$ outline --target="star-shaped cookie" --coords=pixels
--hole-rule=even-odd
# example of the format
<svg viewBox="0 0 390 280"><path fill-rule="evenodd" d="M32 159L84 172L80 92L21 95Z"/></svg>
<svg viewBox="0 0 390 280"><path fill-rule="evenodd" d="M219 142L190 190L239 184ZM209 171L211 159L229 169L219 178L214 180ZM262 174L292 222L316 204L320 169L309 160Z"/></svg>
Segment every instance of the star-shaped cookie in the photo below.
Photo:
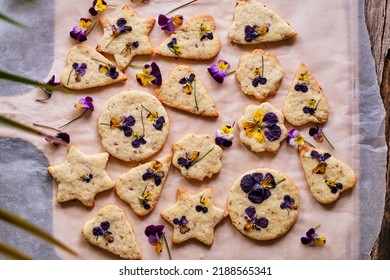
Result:
<svg viewBox="0 0 390 280"><path fill-rule="evenodd" d="M99 22L103 29L104 33L97 46L97 51L107 53L113 55L119 67L123 72L126 69L135 55L149 55L153 54L153 48L149 39L149 35L155 23L155 18L140 18L129 5L124 5L124 6L116 18L100 18Z"/></svg>
<svg viewBox="0 0 390 280"><path fill-rule="evenodd" d="M80 201L88 208L94 208L94 198L96 194L114 187L114 183L108 175L105 170L109 154L107 153L101 153L93 155L86 155L76 147L73 144L69 149L65 160L61 165L48 166L48 171L58 183L57 200L59 203L76 199Z"/></svg>
<svg viewBox="0 0 390 280"><path fill-rule="evenodd" d="M181 243L189 239L194 238L209 246L212 245L214 238L214 228L224 217L228 216L228 212L215 206L213 196L212 190L209 188L197 194L193 195L183 189L179 188L177 191L177 201L175 205L162 211L161 214L162 218L173 225L174 229L172 242L175 244Z"/></svg>

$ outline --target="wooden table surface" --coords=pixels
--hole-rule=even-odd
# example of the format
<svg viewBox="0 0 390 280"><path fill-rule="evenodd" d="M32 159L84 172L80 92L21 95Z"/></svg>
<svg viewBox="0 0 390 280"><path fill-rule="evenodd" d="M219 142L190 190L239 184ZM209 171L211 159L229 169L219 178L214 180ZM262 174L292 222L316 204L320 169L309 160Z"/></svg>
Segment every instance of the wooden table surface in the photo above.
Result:
<svg viewBox="0 0 390 280"><path fill-rule="evenodd" d="M376 71L381 95L386 112L386 132L385 132L388 148L390 148L390 123L389 115L390 103L390 0L365 0L365 10L366 22L371 43L371 47L376 66ZM384 215L381 227L381 231L376 241L371 254L371 259L381 259L390 260L390 176L390 164L387 165L386 184L386 193ZM390 153L390 149L389 149L387 157L389 163Z"/></svg>

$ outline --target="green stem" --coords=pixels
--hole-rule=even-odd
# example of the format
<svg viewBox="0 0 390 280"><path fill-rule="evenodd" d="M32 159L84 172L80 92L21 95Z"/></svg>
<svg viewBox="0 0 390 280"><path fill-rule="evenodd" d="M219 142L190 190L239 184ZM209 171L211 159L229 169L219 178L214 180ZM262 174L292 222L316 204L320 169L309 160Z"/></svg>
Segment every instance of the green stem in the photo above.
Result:
<svg viewBox="0 0 390 280"><path fill-rule="evenodd" d="M141 109L141 121L143 129L142 137L146 136L145 135L145 130L143 118L143 113Z"/></svg>
<svg viewBox="0 0 390 280"><path fill-rule="evenodd" d="M77 117L73 119L61 126L58 128L62 128L77 120L83 116L89 109L85 109L84 112Z"/></svg>
<svg viewBox="0 0 390 280"><path fill-rule="evenodd" d="M225 75L227 76L235 73L237 71L235 70L229 72Z"/></svg>
<svg viewBox="0 0 390 280"><path fill-rule="evenodd" d="M75 69L73 67L69 74L68 79L66 84L68 85L69 84L71 75Z"/></svg>
<svg viewBox="0 0 390 280"><path fill-rule="evenodd" d="M214 144L213 148L212 148L205 154L199 159L191 162L191 166L192 166L199 162L200 161L210 153L215 147L215 146Z"/></svg>
<svg viewBox="0 0 390 280"><path fill-rule="evenodd" d="M33 259L29 256L25 255L25 254L18 251L16 249L9 246L3 243L0 243L0 254L3 255L10 257L11 259L18 260L30 260Z"/></svg>
<svg viewBox="0 0 390 280"><path fill-rule="evenodd" d="M165 234L164 232L163 234L163 238L167 248L168 256L169 254L169 259L172 260L172 258L170 248L167 241Z"/></svg>
<svg viewBox="0 0 390 280"><path fill-rule="evenodd" d="M55 128L40 124L34 123L32 124L35 126L36 126L40 127L54 130L58 132L62 132L60 130Z"/></svg>
<svg viewBox="0 0 390 280"><path fill-rule="evenodd" d="M262 55L262 71L261 78L264 78L264 58Z"/></svg>
<svg viewBox="0 0 390 280"><path fill-rule="evenodd" d="M15 127L26 131L32 133L42 136L46 137L48 135L44 133L31 127L27 126L23 124L8 118L1 115L0 116L0 124L7 125L13 127Z"/></svg>
<svg viewBox="0 0 390 280"><path fill-rule="evenodd" d="M195 78L193 82L194 84L194 88L193 86L194 94L195 102L196 106L196 110L199 111L199 109L197 101L197 95L196 84L196 80Z"/></svg>
<svg viewBox="0 0 390 280"><path fill-rule="evenodd" d="M274 185L277 185L285 181L286 179L285 178L281 180Z"/></svg>
<svg viewBox="0 0 390 280"><path fill-rule="evenodd" d="M166 16L175 11L188 5L193 3L197 1L198 0L193 0L189 2L182 5L178 7L173 9L165 14Z"/></svg>
<svg viewBox="0 0 390 280"><path fill-rule="evenodd" d="M334 151L335 150L334 146L333 146L324 133L322 132L323 135L325 139L331 147Z"/></svg>
<svg viewBox="0 0 390 280"><path fill-rule="evenodd" d="M89 30L86 35L88 36L94 28L96 26L97 22L96 20L95 23L93 25Z"/></svg>
<svg viewBox="0 0 390 280"><path fill-rule="evenodd" d="M0 19L5 21L16 26L26 29L30 30L32 29L28 26L8 16L2 13L0 13Z"/></svg>

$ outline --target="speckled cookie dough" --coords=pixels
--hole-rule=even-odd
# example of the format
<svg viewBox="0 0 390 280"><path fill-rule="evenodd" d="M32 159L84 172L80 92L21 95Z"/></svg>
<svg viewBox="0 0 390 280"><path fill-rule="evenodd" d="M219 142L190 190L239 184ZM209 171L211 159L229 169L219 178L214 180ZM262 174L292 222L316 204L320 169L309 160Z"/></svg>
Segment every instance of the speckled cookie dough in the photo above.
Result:
<svg viewBox="0 0 390 280"><path fill-rule="evenodd" d="M284 118L281 112L277 110L268 102L264 102L259 105L250 105L246 107L243 116L242 115L238 122L238 126L240 131L240 141L253 152L265 152L263 151L276 152L279 148L281 142L287 137L287 130L284 124Z"/></svg>
<svg viewBox="0 0 390 280"><path fill-rule="evenodd" d="M141 254L132 228L126 217L125 213L119 207L112 205L108 205L100 209L95 218L86 222L82 228L82 234L88 242L92 244L116 255L124 259L135 260L141 259Z"/></svg>
<svg viewBox="0 0 390 280"><path fill-rule="evenodd" d="M169 133L169 121L167 113L160 101L154 96L145 92L134 90L130 90L113 96L108 100L102 108L98 121L98 131L102 139L102 145L112 156L125 161L140 161L150 157L159 151L164 145Z"/></svg>
<svg viewBox="0 0 390 280"><path fill-rule="evenodd" d="M243 234L255 240L271 240L279 237L287 233L295 223L298 217L300 206L300 200L298 191L294 183L280 171L268 168L259 168L247 172L238 178L233 185L228 196L228 209L231 220L234 226Z"/></svg>
<svg viewBox="0 0 390 280"><path fill-rule="evenodd" d="M172 69L167 79L163 81L162 86L156 89L156 96L161 102L171 107L198 115L217 118L219 115L215 105L206 88L196 72L188 66L183 65L179 65Z"/></svg>
<svg viewBox="0 0 390 280"><path fill-rule="evenodd" d="M205 177L211 178L215 174L220 172L222 168L221 158L223 153L222 148L215 144L214 139L208 135L203 135L187 134L184 138L173 145L173 155L172 164L181 171L181 174L188 179L195 179L201 181L203 181Z"/></svg>
<svg viewBox="0 0 390 280"><path fill-rule="evenodd" d="M254 49L251 54L247 54L242 56L239 61L239 65L235 73L236 78L239 83L244 94L253 96L263 102L270 94L276 94L284 75L284 70L280 65L277 58L274 54L266 52L260 49Z"/></svg>
<svg viewBox="0 0 390 280"><path fill-rule="evenodd" d="M171 57L176 57L199 60L214 58L219 52L221 47L221 43L219 38L215 31L216 27L215 22L212 16L208 14L200 14L185 21L185 23L172 34L158 47L155 53L159 55Z"/></svg>
<svg viewBox="0 0 390 280"><path fill-rule="evenodd" d="M320 149L306 146L299 146L298 149L302 165L310 191L315 199L322 204L329 204L335 202L340 197L341 193L355 186L357 179L353 170L348 166L328 153Z"/></svg>

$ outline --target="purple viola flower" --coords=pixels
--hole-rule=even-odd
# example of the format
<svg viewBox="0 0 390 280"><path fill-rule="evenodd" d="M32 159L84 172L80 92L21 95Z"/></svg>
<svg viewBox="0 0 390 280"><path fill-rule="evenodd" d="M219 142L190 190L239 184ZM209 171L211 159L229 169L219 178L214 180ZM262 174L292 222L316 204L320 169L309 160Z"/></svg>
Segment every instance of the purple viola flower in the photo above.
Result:
<svg viewBox="0 0 390 280"><path fill-rule="evenodd" d="M112 236L112 232L108 231L110 224L108 221L104 221L102 222L101 222L99 227L94 227L92 231L93 235L97 238L100 236L103 236L105 240L109 243L111 243L114 241L114 237Z"/></svg>
<svg viewBox="0 0 390 280"><path fill-rule="evenodd" d="M244 175L240 183L241 188L244 192L248 194L248 198L252 203L259 204L270 197L271 193L270 188L275 188L276 184L274 178L272 174L268 173L267 172L265 176L261 173L255 173L251 174Z"/></svg>
<svg viewBox="0 0 390 280"><path fill-rule="evenodd" d="M177 43L177 39L176 38L172 38L170 42L167 45L168 49L172 52L177 56L180 56L182 54L182 50L181 46Z"/></svg>
<svg viewBox="0 0 390 280"><path fill-rule="evenodd" d="M301 237L301 242L303 245L307 245L311 247L316 246L324 246L326 242L326 238L324 237L318 237L320 236L316 233L314 228L310 228L306 233L306 235L305 237Z"/></svg>
<svg viewBox="0 0 390 280"><path fill-rule="evenodd" d="M107 76L113 79L115 79L119 77L119 72L118 72L116 67L111 65L104 65L100 64L99 67L99 72L101 73L105 73L106 75Z"/></svg>
<svg viewBox="0 0 390 280"><path fill-rule="evenodd" d="M156 121L153 125L154 126L156 130L162 130L163 126L165 122L165 118L163 116L159 116L161 117L158 117Z"/></svg>
<svg viewBox="0 0 390 280"><path fill-rule="evenodd" d="M133 138L132 145L134 148L138 148L142 145L146 144L147 142L144 138L144 137L139 135L138 133L133 132L132 135Z"/></svg>
<svg viewBox="0 0 390 280"><path fill-rule="evenodd" d="M321 154L314 150L312 150L310 154L311 157L316 159L320 162L319 163L312 171L313 174L323 174L327 171L326 170L327 165L326 160L332 156L328 153Z"/></svg>
<svg viewBox="0 0 390 280"><path fill-rule="evenodd" d="M133 133L133 131L131 127L134 126L134 125L136 121L134 117L132 116L127 116L123 121L121 125L121 129L123 130L124 134L126 137L130 137Z"/></svg>
<svg viewBox="0 0 390 280"><path fill-rule="evenodd" d="M249 231L247 230L252 230L254 229L259 230L262 228L267 228L269 223L268 219L264 217L259 218L255 216L256 212L256 209L252 206L250 206L246 208L245 213L246 214L245 219L247 222L245 226L244 225L244 230Z"/></svg>
<svg viewBox="0 0 390 280"><path fill-rule="evenodd" d="M280 208L283 209L296 209L295 200L289 195L285 195L283 199L285 200L280 204Z"/></svg>
<svg viewBox="0 0 390 280"><path fill-rule="evenodd" d="M104 11L107 7L107 3L105 1L101 0L94 0L92 4L92 6L89 10L89 12L92 16L96 16L99 12Z"/></svg>
<svg viewBox="0 0 390 280"><path fill-rule="evenodd" d="M81 43L87 40L88 30L89 27L92 23L92 19L80 18L79 25L73 27L72 31L70 31L70 36L74 39Z"/></svg>
<svg viewBox="0 0 390 280"><path fill-rule="evenodd" d="M332 194L335 194L344 187L343 186L341 183L336 182L336 180L332 180L325 178L324 177L325 181L325 182L330 189Z"/></svg>
<svg viewBox="0 0 390 280"><path fill-rule="evenodd" d="M92 111L94 111L93 98L89 96L80 99L79 102L74 105L75 108L80 109L84 109Z"/></svg>
<svg viewBox="0 0 390 280"><path fill-rule="evenodd" d="M209 73L213 78L217 82L222 84L224 80L224 79L227 75L228 74L227 71L230 67L230 65L227 61L223 60L219 60L217 64L214 64L212 65L208 68L207 69Z"/></svg>
<svg viewBox="0 0 390 280"><path fill-rule="evenodd" d="M112 26L112 35L114 36L118 36L123 33L127 32L131 32L132 31L132 27L126 25L127 21L125 18L119 18L117 21L117 26L113 25Z"/></svg>
<svg viewBox="0 0 390 280"><path fill-rule="evenodd" d="M309 135L313 137L316 142L322 143L324 138L323 132L322 129L317 126L315 127L313 127L309 129Z"/></svg>
<svg viewBox="0 0 390 280"><path fill-rule="evenodd" d="M70 138L69 134L68 134L64 132L58 132L54 137L52 136L46 136L45 139L47 142L51 143L55 146L57 146L61 144L69 144L70 142Z"/></svg>
<svg viewBox="0 0 390 280"><path fill-rule="evenodd" d="M76 76L75 80L78 82L82 81L81 80L81 76L84 76L86 74L87 64L85 63L81 63L80 65L76 62L75 61L72 65L73 70L76 72Z"/></svg>
<svg viewBox="0 0 390 280"><path fill-rule="evenodd" d="M53 86L60 86L61 84L61 82L55 82L55 75L51 75L53 76L46 82L45 83L46 85Z"/></svg>
<svg viewBox="0 0 390 280"><path fill-rule="evenodd" d="M321 154L316 151L317 150L312 150L310 154L310 156L317 159L318 161L323 162L327 160L327 159L331 157L332 156L328 153Z"/></svg>
<svg viewBox="0 0 390 280"><path fill-rule="evenodd" d="M141 73L136 74L136 78L138 83L143 86L148 86L146 85L152 84L156 86L161 86L162 82L162 77L160 69L157 63L153 62L150 64L145 64L143 69Z"/></svg>
<svg viewBox="0 0 390 280"><path fill-rule="evenodd" d="M220 130L217 130L216 133L215 143L220 146L224 147L228 147L232 146L232 141L234 138L233 130L233 126L227 125L223 125Z"/></svg>
<svg viewBox="0 0 390 280"><path fill-rule="evenodd" d="M158 23L160 27L161 25L161 29L170 33L173 33L177 27L181 26L183 23L183 16L181 15L177 15L170 17L165 16L167 15L160 14L158 18Z"/></svg>
<svg viewBox="0 0 390 280"><path fill-rule="evenodd" d="M194 163L198 158L199 156L199 152L194 150L190 156L187 152L185 156L186 157L179 157L177 161L177 163L181 166L186 167L184 168L189 169Z"/></svg>
<svg viewBox="0 0 390 280"><path fill-rule="evenodd" d="M297 83L294 87L295 90L299 92L300 91L304 93L306 93L308 90L308 86L306 84L302 83Z"/></svg>
<svg viewBox="0 0 390 280"><path fill-rule="evenodd" d="M145 234L148 238L148 243L155 247L157 253L161 253L163 247L162 240L164 236L164 231L163 233L164 225L150 225L146 227L144 232Z"/></svg>
<svg viewBox="0 0 390 280"><path fill-rule="evenodd" d="M41 86L41 88L44 92L46 94L46 98L42 99L36 99L36 101L42 102L47 100L50 99L53 92L53 89L46 88L43 86ZM48 81L43 83L45 85L53 87L61 86L61 82L55 82L55 75L52 75L52 76Z"/></svg>
<svg viewBox="0 0 390 280"><path fill-rule="evenodd" d="M257 25L249 26L251 25L246 25L244 29L245 35L245 40L246 42L250 42L252 41L259 36L259 34L256 29L257 29Z"/></svg>
<svg viewBox="0 0 390 280"><path fill-rule="evenodd" d="M207 38L207 39L212 40L213 40L214 37L213 34L209 28L205 23L202 23L200 27L200 41L202 41Z"/></svg>
<svg viewBox="0 0 390 280"><path fill-rule="evenodd" d="M190 231L190 229L187 225L188 223L188 221L185 216L182 216L180 219L176 218L173 219L173 222L174 224L179 226L180 233L183 234L184 234Z"/></svg>
<svg viewBox="0 0 390 280"><path fill-rule="evenodd" d="M163 171L161 170L163 166L159 161L155 160L151 162L151 167L147 168L147 169L146 173L143 174L142 179L145 181L149 179L153 179L155 183L156 186L159 186L161 183L162 179L165 175Z"/></svg>

